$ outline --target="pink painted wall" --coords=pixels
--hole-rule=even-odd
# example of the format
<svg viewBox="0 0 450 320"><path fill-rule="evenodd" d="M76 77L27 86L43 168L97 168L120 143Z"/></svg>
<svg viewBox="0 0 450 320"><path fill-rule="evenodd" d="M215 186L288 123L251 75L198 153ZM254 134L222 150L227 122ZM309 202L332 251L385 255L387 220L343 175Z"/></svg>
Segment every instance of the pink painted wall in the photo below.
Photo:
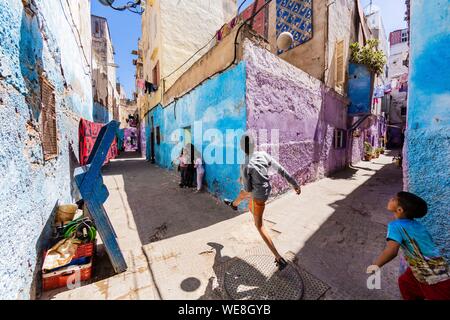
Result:
<svg viewBox="0 0 450 320"><path fill-rule="evenodd" d="M345 167L347 160L346 149L333 149L334 128L347 129L347 104L344 98L327 88L318 80L267 51L258 47L246 39L244 54L247 76L247 128L256 131L263 129L268 130L268 152L273 154L273 147L278 148L279 161L296 179L302 183L313 181ZM287 187L287 183L276 174L272 181L274 193L279 192ZM270 141L270 129L279 129L279 143ZM259 141L258 146L263 147Z"/></svg>

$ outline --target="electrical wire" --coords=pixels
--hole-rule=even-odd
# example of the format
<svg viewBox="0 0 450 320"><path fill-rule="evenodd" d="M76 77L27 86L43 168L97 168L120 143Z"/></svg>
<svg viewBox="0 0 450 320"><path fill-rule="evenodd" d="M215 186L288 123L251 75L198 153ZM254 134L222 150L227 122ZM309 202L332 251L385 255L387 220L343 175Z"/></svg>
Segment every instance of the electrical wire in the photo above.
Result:
<svg viewBox="0 0 450 320"><path fill-rule="evenodd" d="M120 7L116 7L112 5L110 5L111 8L118 11L123 11L128 10L134 13L141 15L143 14L144 10L142 7L140 11L136 11L138 10L136 8L141 5L141 1L133 2L134 1L130 1L124 6Z"/></svg>
<svg viewBox="0 0 450 320"><path fill-rule="evenodd" d="M179 70L185 65L194 57L202 50L206 47L216 38L216 33L204 46L199 49L191 56L181 65L176 69L169 74L170 75L165 76L162 80L164 80L166 79L175 73Z"/></svg>
<svg viewBox="0 0 450 320"><path fill-rule="evenodd" d="M216 38L216 33L204 46L199 49L191 56L181 65L176 69L169 74L170 75L165 76L162 80L164 80L168 78L179 70L185 65L193 58L202 50L206 47ZM244 22L244 24L250 20L258 14L261 10L263 8L267 5L266 4L270 3L273 0L271 0L268 2L262 7L251 17ZM238 9L237 17L239 16L239 12L242 7L246 2L248 0L244 0L241 4Z"/></svg>
<svg viewBox="0 0 450 320"><path fill-rule="evenodd" d="M238 8L237 15L239 15L240 11L240 10L244 4L245 4L247 0L244 0Z"/></svg>
<svg viewBox="0 0 450 320"><path fill-rule="evenodd" d="M237 30L234 45L234 57L232 62L227 66L221 70L216 72L210 76L199 83L187 92L186 91L183 95L187 94L202 84L207 80L210 79L216 75L221 73L225 71L235 64L237 57L237 49L238 41L239 34L242 28L257 15L268 5L274 0L266 0L266 3L251 16L243 22L242 23ZM179 99L181 97L175 97L174 99L175 101Z"/></svg>
<svg viewBox="0 0 450 320"><path fill-rule="evenodd" d="M70 9L70 5L68 0L66 0L66 2L69 8L69 12L72 20L72 25L70 22L65 11L64 6L62 2L64 0L60 0L59 2L60 4L65 17L69 25L71 30L75 37L77 36L73 30L73 26L76 29L80 43L79 46L77 42L77 44L79 48L82 52L87 65L89 70L87 74L84 68L84 62L83 65L83 72L87 75L91 76L91 70L90 72L91 67L85 53L84 48L82 44L82 41L80 33L77 27L76 26L72 13Z"/></svg>

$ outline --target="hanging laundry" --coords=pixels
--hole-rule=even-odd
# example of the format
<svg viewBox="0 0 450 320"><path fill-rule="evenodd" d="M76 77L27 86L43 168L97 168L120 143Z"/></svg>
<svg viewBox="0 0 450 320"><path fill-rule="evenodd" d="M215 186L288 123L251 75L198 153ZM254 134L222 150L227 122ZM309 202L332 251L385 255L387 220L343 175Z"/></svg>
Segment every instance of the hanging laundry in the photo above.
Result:
<svg viewBox="0 0 450 320"><path fill-rule="evenodd" d="M137 88L144 89L145 87L145 81L142 79L138 79L137 78L136 83Z"/></svg>
<svg viewBox="0 0 450 320"><path fill-rule="evenodd" d="M409 83L406 82L402 83L400 88L399 91L400 92L408 92L408 84Z"/></svg>
<svg viewBox="0 0 450 320"><path fill-rule="evenodd" d="M380 85L376 87L374 91L374 98L382 98L384 95L384 86L382 85Z"/></svg>
<svg viewBox="0 0 450 320"><path fill-rule="evenodd" d="M391 84L386 84L388 85L385 85L384 89L384 93L386 94L390 94L392 92L392 88Z"/></svg>
<svg viewBox="0 0 450 320"><path fill-rule="evenodd" d="M79 126L79 159L80 165L86 165L99 133L104 124L99 123L95 123L81 118ZM117 139L115 138L109 150L104 164L108 163L110 160L115 158L118 154Z"/></svg>
<svg viewBox="0 0 450 320"><path fill-rule="evenodd" d="M145 81L145 93L150 94L153 92L156 92L158 90L158 86L154 84L147 81Z"/></svg>
<svg viewBox="0 0 450 320"><path fill-rule="evenodd" d="M391 87L393 90L397 90L398 88L399 83L398 79L393 79L391 82Z"/></svg>

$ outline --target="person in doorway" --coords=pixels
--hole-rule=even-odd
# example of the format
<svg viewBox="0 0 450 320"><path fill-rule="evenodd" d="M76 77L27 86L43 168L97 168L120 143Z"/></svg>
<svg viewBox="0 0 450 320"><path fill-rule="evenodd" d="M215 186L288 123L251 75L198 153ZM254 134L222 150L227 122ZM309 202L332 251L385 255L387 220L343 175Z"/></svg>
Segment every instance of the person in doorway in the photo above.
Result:
<svg viewBox="0 0 450 320"><path fill-rule="evenodd" d="M181 178L179 186L180 188L184 188L186 185L186 177L187 165L187 161L185 152L184 148L183 148L178 159L179 161L178 169L180 173L180 178Z"/></svg>
<svg viewBox="0 0 450 320"><path fill-rule="evenodd" d="M193 144L190 143L185 146L185 152L187 161L186 164L187 164L185 180L185 186L189 188L193 188L194 186L194 177L195 173L194 160L195 160L194 155L194 148Z"/></svg>
<svg viewBox="0 0 450 320"><path fill-rule="evenodd" d="M244 134L241 139L241 148L245 154L245 161L241 168L240 178L243 186L243 189L235 200L224 199L224 203L229 206L234 210L237 210L240 203L244 200L249 200L249 209L253 216L256 228L267 245L275 257L275 263L280 271L286 267L287 263L283 257L279 254L272 241L267 231L263 225L263 216L265 208L265 204L270 195L271 187L269 179L269 169L273 168L292 185L297 194L301 194L301 188L297 183L279 163L264 151L254 151L255 144L250 134Z"/></svg>
<svg viewBox="0 0 450 320"><path fill-rule="evenodd" d="M195 157L194 166L196 170L196 174L197 186L196 193L201 192L203 184L203 179L205 171L204 170L202 159L200 152L196 151L198 152L195 152L196 156Z"/></svg>
<svg viewBox="0 0 450 320"><path fill-rule="evenodd" d="M387 229L387 242L386 247L373 264L367 268L367 273L373 273L396 257L401 246L408 265L407 270L399 277L398 281L399 289L404 300L450 300L450 269L445 259L440 253L433 241L431 236L425 227L416 219L424 217L427 213L428 209L427 203L421 198L414 194L407 192L399 192L396 196L389 200L386 208L394 214L395 220L389 223Z"/></svg>

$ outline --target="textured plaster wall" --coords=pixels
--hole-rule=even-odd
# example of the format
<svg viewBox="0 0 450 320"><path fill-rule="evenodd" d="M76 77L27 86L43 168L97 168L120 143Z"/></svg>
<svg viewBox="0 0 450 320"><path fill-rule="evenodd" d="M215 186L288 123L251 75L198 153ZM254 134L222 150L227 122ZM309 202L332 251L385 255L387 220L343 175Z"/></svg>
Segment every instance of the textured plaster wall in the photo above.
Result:
<svg viewBox="0 0 450 320"><path fill-rule="evenodd" d="M39 10L33 18L26 15L21 0L0 0L0 187L0 200L2 207L0 214L0 299L28 299L34 292L32 282L38 255L41 255L43 231L57 202L71 202L71 189L70 185L71 167L78 154L78 123L79 115L92 121L92 92L88 66L81 53L80 40L73 32L66 18L71 19L66 2L35 0ZM44 162L40 134L40 88L38 78L43 71L55 87L59 152L57 158ZM89 19L90 1L70 1L75 9L72 13L76 23L82 21L84 26L89 25L82 19ZM89 44L90 31L85 28L81 31L81 42ZM90 52L90 46L85 46L86 53Z"/></svg>
<svg viewBox="0 0 450 320"><path fill-rule="evenodd" d="M406 189L423 197L429 203L429 214L422 220L430 231L435 241L445 254L446 258L450 261L450 168L449 164L450 152L450 54L449 46L450 40L450 0L434 1L415 0L411 2L411 50L407 125L404 172Z"/></svg>
<svg viewBox="0 0 450 320"><path fill-rule="evenodd" d="M332 144L335 128L346 129L346 120L347 108L343 98L329 89L325 88L321 82L287 63L266 50L257 47L249 41L245 41L244 58L247 64L247 92L246 96L248 117L247 122L248 128L258 133L262 130L267 130L267 140L262 136L258 134L258 145L274 155L278 152L279 156L279 162L299 181L303 183L313 181L336 170L343 168L346 164L346 149L334 149ZM279 192L287 187L287 183L276 174L273 178L273 192ZM279 143L271 138L271 129L279 130Z"/></svg>
<svg viewBox="0 0 450 320"><path fill-rule="evenodd" d="M161 145L155 145L156 163L166 168L173 168L171 155L174 148L177 156L185 138L184 128L191 127L193 143L197 150L200 150L206 154L217 155L224 163L228 155L233 155L236 161L239 144L237 140L233 143L224 141L227 130L237 130L242 134L246 127L246 111L245 104L246 80L245 63L242 62L235 67L209 80L188 94L164 108L159 105L149 113L147 117L154 116L154 127L161 126ZM235 161L229 164L213 163L205 164L205 181L210 192L221 198L232 198L238 195L240 187L238 182L239 174L239 164ZM216 151L211 151L208 147L212 141L216 141ZM215 129L219 136L207 136L211 129Z"/></svg>

